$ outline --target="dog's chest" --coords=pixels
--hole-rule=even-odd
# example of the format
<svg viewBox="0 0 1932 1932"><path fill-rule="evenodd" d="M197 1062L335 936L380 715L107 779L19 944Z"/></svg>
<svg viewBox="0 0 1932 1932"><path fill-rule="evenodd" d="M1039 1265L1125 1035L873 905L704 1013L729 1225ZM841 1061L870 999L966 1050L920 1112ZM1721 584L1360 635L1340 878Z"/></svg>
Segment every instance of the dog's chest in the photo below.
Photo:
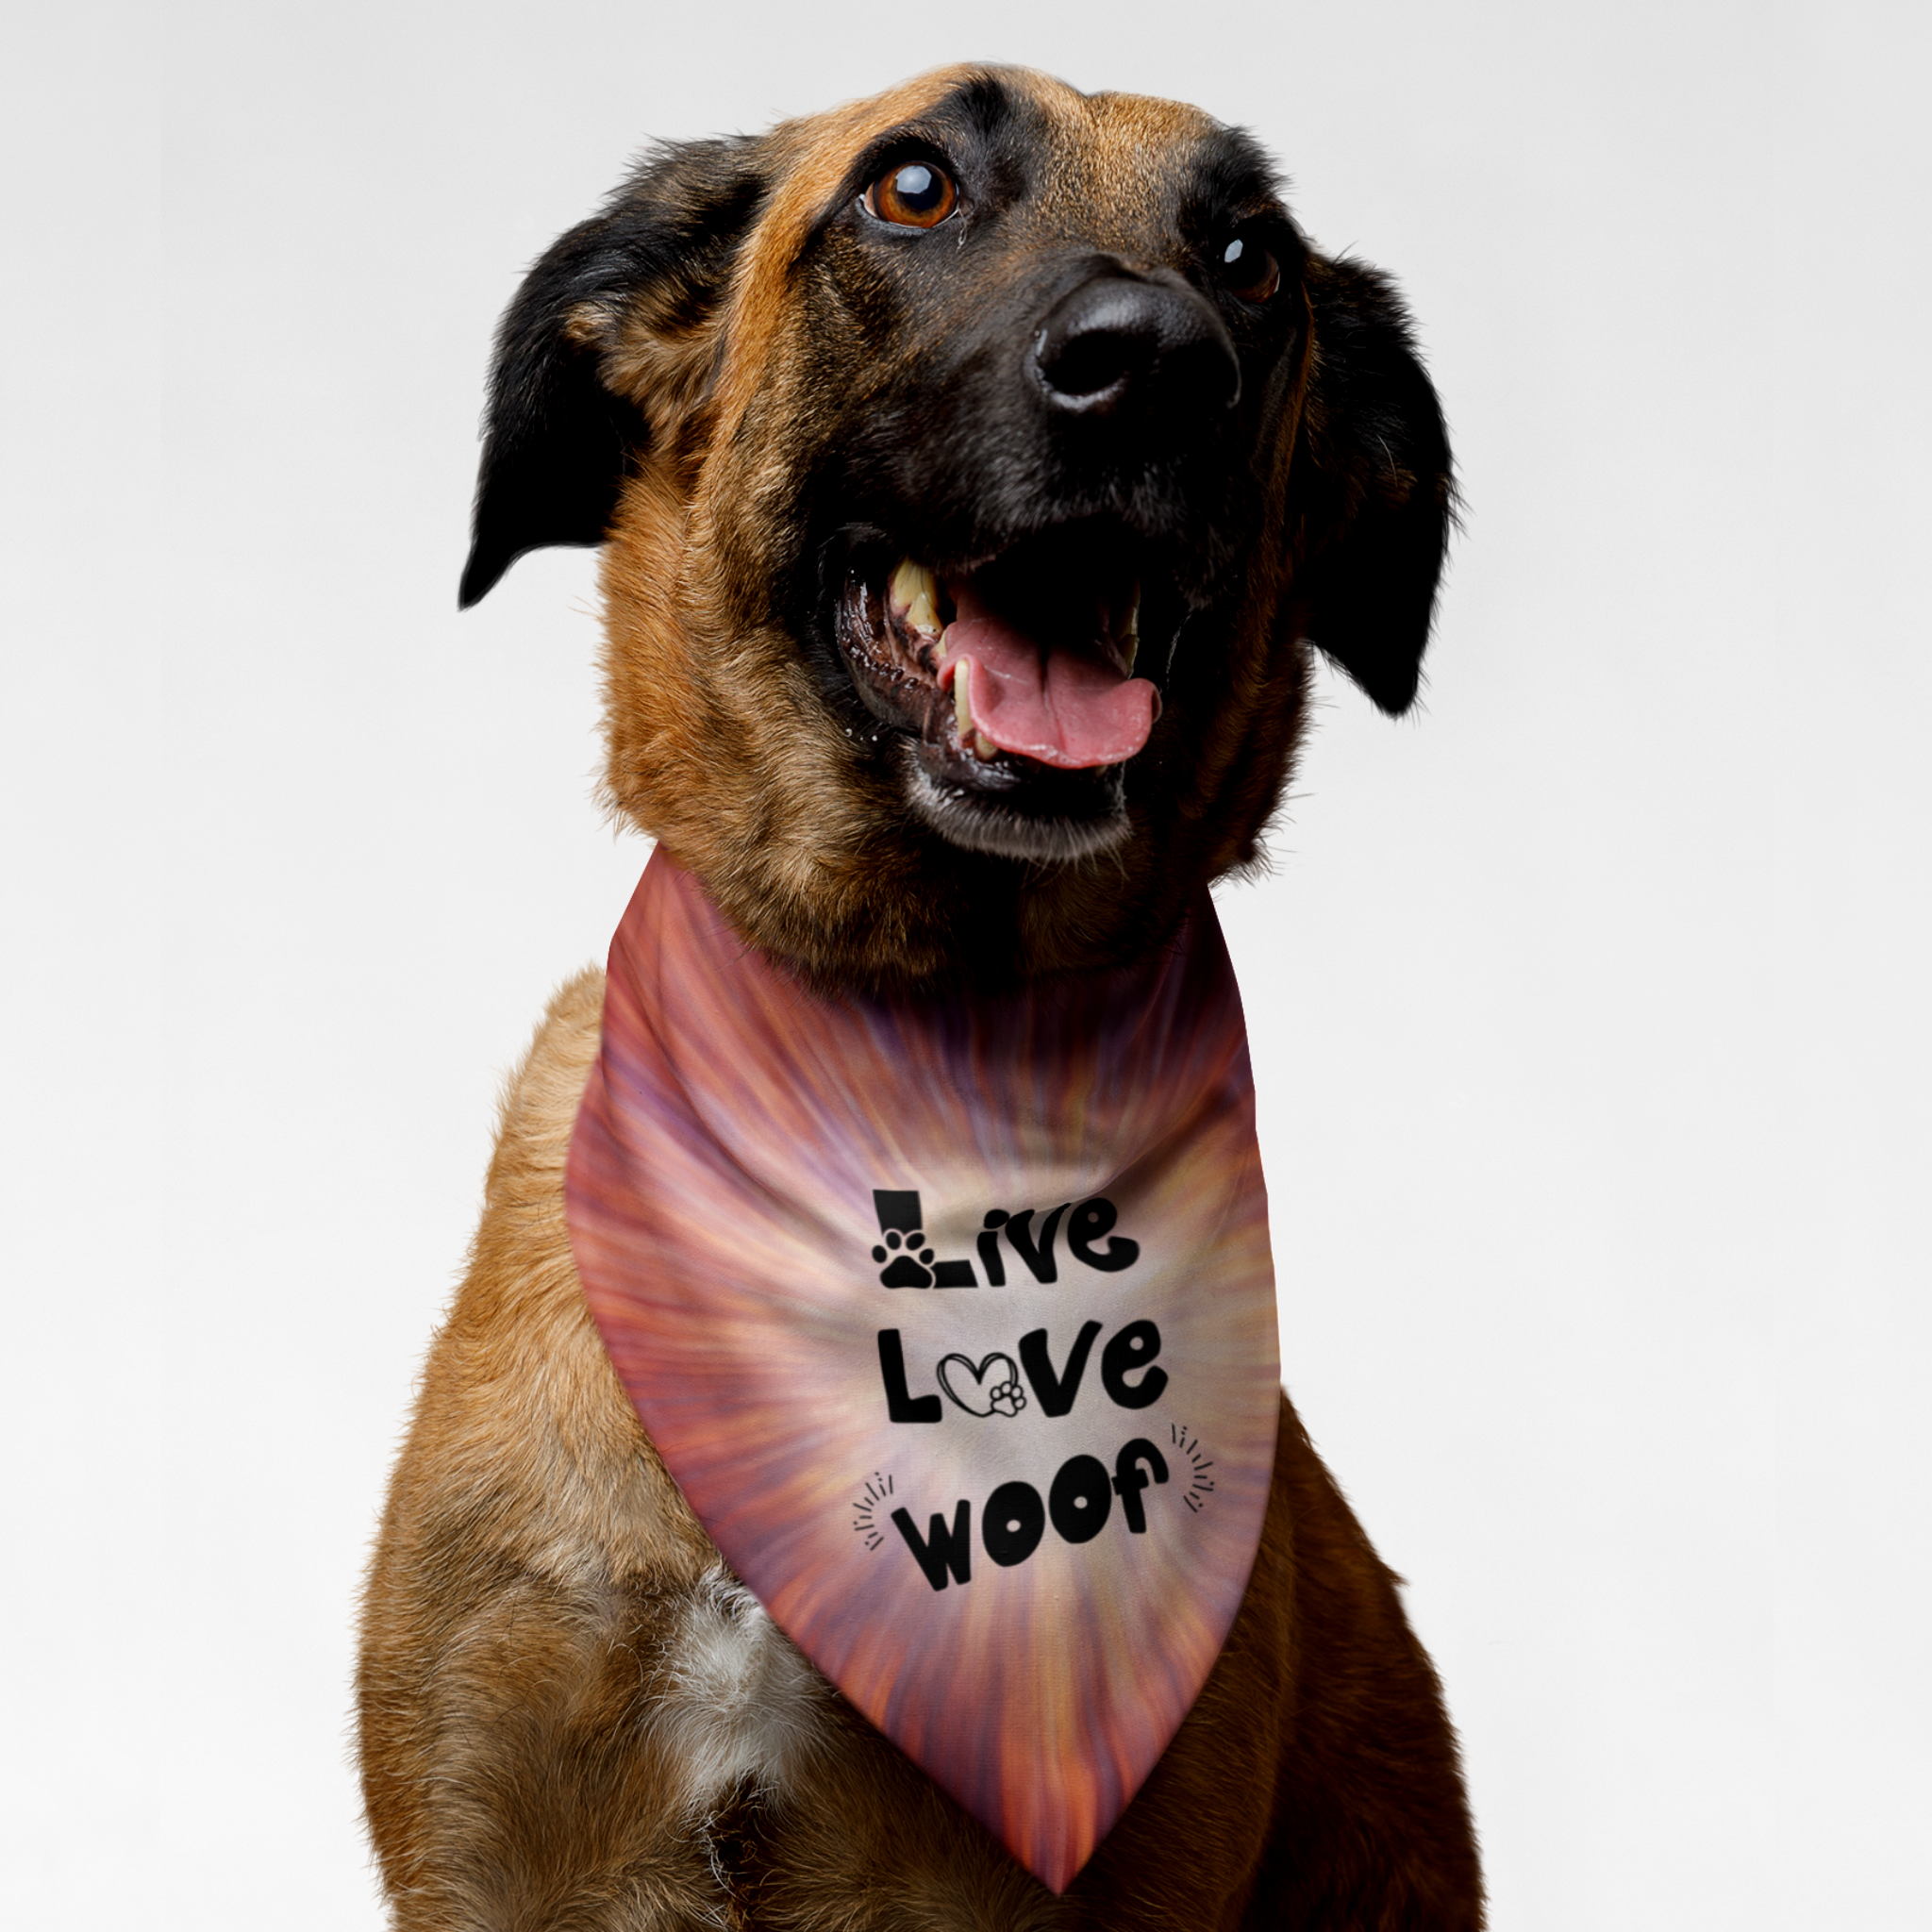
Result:
<svg viewBox="0 0 1932 1932"><path fill-rule="evenodd" d="M658 1664L648 1724L675 1772L680 1804L690 1815L708 1815L743 1787L762 1796L783 1794L793 1785L806 1758L823 1747L830 1689L742 1584L720 1565L708 1573L681 1602Z"/></svg>

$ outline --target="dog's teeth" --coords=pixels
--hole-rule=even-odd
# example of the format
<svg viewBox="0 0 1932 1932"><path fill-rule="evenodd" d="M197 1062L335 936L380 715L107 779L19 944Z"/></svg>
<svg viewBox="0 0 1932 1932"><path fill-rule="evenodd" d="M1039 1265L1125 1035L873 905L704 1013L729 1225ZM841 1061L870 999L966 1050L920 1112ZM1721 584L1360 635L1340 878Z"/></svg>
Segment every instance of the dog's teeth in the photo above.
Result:
<svg viewBox="0 0 1932 1932"><path fill-rule="evenodd" d="M1140 642L1138 622L1141 595L1140 588L1137 583L1127 614L1121 641L1126 673L1132 674Z"/></svg>
<svg viewBox="0 0 1932 1932"><path fill-rule="evenodd" d="M889 599L895 612L902 614L911 628L937 635L943 629L937 615L938 589L934 573L907 557L894 570L888 587Z"/></svg>
<svg viewBox="0 0 1932 1932"><path fill-rule="evenodd" d="M954 666L953 686L958 731L962 746L971 741L974 734L974 726L970 708L968 662L962 659Z"/></svg>
<svg viewBox="0 0 1932 1932"><path fill-rule="evenodd" d="M999 748L985 733L975 731L973 738L973 748L977 758L981 761L990 761L997 756Z"/></svg>

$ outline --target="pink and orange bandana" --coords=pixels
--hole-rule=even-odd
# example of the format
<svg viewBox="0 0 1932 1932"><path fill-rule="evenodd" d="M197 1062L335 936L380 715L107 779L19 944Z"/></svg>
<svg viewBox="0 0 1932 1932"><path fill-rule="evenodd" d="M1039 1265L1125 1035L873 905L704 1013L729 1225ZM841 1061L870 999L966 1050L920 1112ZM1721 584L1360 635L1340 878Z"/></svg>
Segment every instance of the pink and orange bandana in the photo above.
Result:
<svg viewBox="0 0 1932 1932"><path fill-rule="evenodd" d="M1244 1595L1267 1502L1279 1407L1274 1281L1244 1025L1229 958L1205 896L1174 943L1135 968L1011 995L823 999L737 938L685 873L659 852L650 862L610 949L601 1042L570 1151L566 1203L577 1269L612 1361L662 1457L726 1559L801 1650L865 1716L1058 1892L1069 1884L1151 1771L1200 1691Z"/></svg>

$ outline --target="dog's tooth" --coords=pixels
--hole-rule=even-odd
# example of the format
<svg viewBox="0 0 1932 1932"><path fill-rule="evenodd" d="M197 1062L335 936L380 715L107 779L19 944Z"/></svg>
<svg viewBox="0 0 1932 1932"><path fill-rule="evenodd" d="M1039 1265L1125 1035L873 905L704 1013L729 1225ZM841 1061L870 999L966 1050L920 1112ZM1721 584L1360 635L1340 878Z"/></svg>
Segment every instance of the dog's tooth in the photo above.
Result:
<svg viewBox="0 0 1932 1932"><path fill-rule="evenodd" d="M895 569L889 583L889 598L895 611L902 612L906 621L912 628L937 635L942 629L938 617L938 586L932 571L906 557Z"/></svg>
<svg viewBox="0 0 1932 1932"><path fill-rule="evenodd" d="M962 746L971 741L974 731L970 707L969 681L970 659L957 661L953 669L953 686L958 731Z"/></svg>
<svg viewBox="0 0 1932 1932"><path fill-rule="evenodd" d="M997 756L999 748L984 732L974 731L973 739L973 748L977 758L981 761L990 761Z"/></svg>
<svg viewBox="0 0 1932 1932"><path fill-rule="evenodd" d="M1123 633L1122 644L1126 673L1132 674L1140 641L1138 621L1141 599L1140 586L1136 583Z"/></svg>

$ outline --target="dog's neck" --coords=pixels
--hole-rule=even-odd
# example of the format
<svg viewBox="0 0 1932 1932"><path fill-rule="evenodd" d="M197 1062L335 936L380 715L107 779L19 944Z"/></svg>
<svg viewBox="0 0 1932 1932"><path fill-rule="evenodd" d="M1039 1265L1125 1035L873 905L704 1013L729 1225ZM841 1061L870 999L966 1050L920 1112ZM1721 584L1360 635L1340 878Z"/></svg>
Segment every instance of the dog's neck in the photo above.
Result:
<svg viewBox="0 0 1932 1932"><path fill-rule="evenodd" d="M1130 836L1115 851L1047 866L959 850L846 774L826 772L824 812L791 814L773 824L759 774L733 761L707 786L642 784L623 730L615 730L606 795L630 822L656 838L747 942L781 961L816 991L889 993L967 987L988 991L1121 969L1162 947L1209 884L1259 863L1262 836L1290 778L1303 726L1310 670L1307 649L1288 627L1269 647L1251 714L1238 730L1224 718L1183 739L1168 757L1187 774L1177 782L1166 758L1143 791L1129 784ZM613 682L625 659L613 637ZM859 792L860 809L850 808L847 785Z"/></svg>

